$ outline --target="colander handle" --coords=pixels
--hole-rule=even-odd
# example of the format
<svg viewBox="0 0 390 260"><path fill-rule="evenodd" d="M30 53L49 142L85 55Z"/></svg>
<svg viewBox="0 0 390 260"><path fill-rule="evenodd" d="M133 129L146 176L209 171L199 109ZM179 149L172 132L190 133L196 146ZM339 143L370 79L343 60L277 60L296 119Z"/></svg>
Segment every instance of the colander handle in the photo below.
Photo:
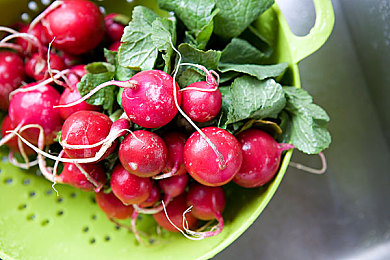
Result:
<svg viewBox="0 0 390 260"><path fill-rule="evenodd" d="M293 61L296 64L316 51L324 44L330 35L332 31L334 25L335 19L334 12L331 0L313 0L314 2L316 13L316 20L314 25L308 34L304 36L297 36L292 32L288 26L285 26L286 29L285 34L291 48L291 53Z"/></svg>

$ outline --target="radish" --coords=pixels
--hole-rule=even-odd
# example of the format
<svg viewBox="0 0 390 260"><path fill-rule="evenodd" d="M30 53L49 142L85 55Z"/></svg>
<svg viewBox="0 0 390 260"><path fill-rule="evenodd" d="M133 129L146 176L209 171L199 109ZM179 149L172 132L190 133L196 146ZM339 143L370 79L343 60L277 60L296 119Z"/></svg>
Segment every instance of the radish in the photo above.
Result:
<svg viewBox="0 0 390 260"><path fill-rule="evenodd" d="M23 60L20 56L15 53L10 51L6 51L2 50L0 53L0 110L7 110L9 105L9 94L14 90L20 86L22 81L25 79L25 75L23 67Z"/></svg>
<svg viewBox="0 0 390 260"><path fill-rule="evenodd" d="M66 107L64 108L62 107L58 109L61 116L65 121L71 114L72 114L78 111L99 111L101 110L101 106L91 105L84 101L83 102L77 105L70 107ZM81 94L79 92L77 88L77 82L70 87L71 88L66 88L62 94L61 95L59 103L60 105L64 104L68 104L72 102L81 98Z"/></svg>
<svg viewBox="0 0 390 260"><path fill-rule="evenodd" d="M122 201L126 205L135 204L139 204L147 200L150 194L152 188L152 184L150 178L145 178L139 177L130 173L124 168L119 163L114 169L111 178L111 186L112 190L116 197Z"/></svg>
<svg viewBox="0 0 390 260"><path fill-rule="evenodd" d="M3 119L1 126L1 136L4 137L9 134L6 132L14 129L14 128L10 119L8 115ZM5 144L10 148L11 152L12 151L16 153L21 153L18 143L18 139L15 137L11 139ZM33 150L24 144L22 144L24 152L27 156L35 154L34 150Z"/></svg>
<svg viewBox="0 0 390 260"><path fill-rule="evenodd" d="M64 167L60 175L55 178L55 182L67 184L82 190L87 191L92 191L99 192L105 184L107 180L104 168L98 164L82 164L64 163Z"/></svg>
<svg viewBox="0 0 390 260"><path fill-rule="evenodd" d="M218 152L218 154L198 132L196 132L191 135L186 142L184 149L184 164L189 174L197 181L207 186L221 186L231 181L240 169L242 162L242 156L241 145L234 136L225 130L215 127L205 127L207 128L200 129L215 146ZM221 163L222 159L218 155L219 151L224 160L223 164Z"/></svg>
<svg viewBox="0 0 390 260"><path fill-rule="evenodd" d="M170 177L176 175L180 175L186 173L186 170L184 164L183 156L184 146L186 141L186 137L183 133L175 132L169 132L162 137L167 147L168 151L168 157L167 162L163 170L162 169L163 174L152 177L155 179L161 179Z"/></svg>
<svg viewBox="0 0 390 260"><path fill-rule="evenodd" d="M160 199L161 195L160 193L161 193L159 186L154 182L152 182L152 185L148 198L143 202L138 205L140 207L145 208L154 206Z"/></svg>
<svg viewBox="0 0 390 260"><path fill-rule="evenodd" d="M121 40L122 35L124 31L125 25L119 22L115 21L115 18L120 15L116 13L109 13L111 14L107 14L104 19L105 21L106 34L108 35L109 39L113 42L117 42Z"/></svg>
<svg viewBox="0 0 390 260"><path fill-rule="evenodd" d="M164 211L154 214L153 216L156 221L158 225L171 232L179 232L181 229L178 227L183 227L185 219L184 220L183 213L187 210L186 201L186 194L183 194L175 198L174 198L166 208L164 206ZM196 228L198 221L191 213L186 214L187 228L192 229Z"/></svg>
<svg viewBox="0 0 390 260"><path fill-rule="evenodd" d="M222 214L226 204L226 200L224 191L222 187L210 187L195 183L196 184L191 185L189 190L187 194L187 206L192 206L191 211L192 215L201 220L212 220L216 219L218 221L218 225L209 231L203 232L196 232L186 229L185 228L186 233L191 235L198 239L202 239L213 236L218 235L223 229L224 224Z"/></svg>
<svg viewBox="0 0 390 260"><path fill-rule="evenodd" d="M60 95L55 88L49 85L43 85L38 88L25 92L19 92L13 95L9 107L9 115L13 126L34 124L39 125L44 128L45 145L53 144L57 134L61 129L63 121L58 112L53 106L57 105L60 99ZM31 143L37 144L39 132L38 129L29 129L23 132L23 136ZM34 87L38 83L30 83L23 88Z"/></svg>
<svg viewBox="0 0 390 260"><path fill-rule="evenodd" d="M97 154L102 147L102 144L95 147L85 148L84 147L78 148L72 148L72 146L87 146L92 145L104 140L109 135L112 124L113 124L109 117L101 113L94 111L79 111L70 115L65 121L62 127L61 134L61 144L64 148L65 153L71 158L92 158ZM94 160L97 161L106 157L115 149L115 145L109 145L103 156Z"/></svg>
<svg viewBox="0 0 390 260"><path fill-rule="evenodd" d="M47 31L51 39L55 38L53 46L60 50L62 50L71 54L80 54L85 53L95 48L100 43L104 36L105 32L104 16L93 2L84 0L65 0L54 2L58 4L51 9L40 18L42 24Z"/></svg>
<svg viewBox="0 0 390 260"><path fill-rule="evenodd" d="M96 201L98 205L107 216L110 219L114 218L115 219L126 219L130 218L133 212L133 207L130 205L125 205L115 196L113 192L107 193L106 194L103 190L95 194Z"/></svg>
<svg viewBox="0 0 390 260"><path fill-rule="evenodd" d="M44 45L48 45L51 40L51 39L47 32L44 28L41 23L37 23L32 30L29 30L29 25L23 25L19 30L19 32L24 33L28 33L36 37L41 44ZM29 54L34 53L38 51L38 48L25 39L21 38L17 38L16 40L16 44L20 45L25 51L26 49Z"/></svg>
<svg viewBox="0 0 390 260"><path fill-rule="evenodd" d="M184 193L188 183L189 179L188 175L185 172L184 174L171 177L159 180L158 183L162 191L170 198L164 201L169 201L170 199L178 196Z"/></svg>
<svg viewBox="0 0 390 260"><path fill-rule="evenodd" d="M242 132L236 137L242 146L243 163L241 168L233 180L237 184L242 187L251 188L262 186L271 180L275 175L279 167L282 151L294 148L292 144L277 143L267 132L252 128Z"/></svg>
<svg viewBox="0 0 390 260"><path fill-rule="evenodd" d="M120 81L112 80L101 84L87 94L81 99L70 104L58 106L56 107L68 107L76 105L86 100L99 90L107 86L115 85L124 89L121 99L123 108L129 119L138 125L145 128L159 128L169 123L176 116L181 100L180 88L170 75L162 71L156 70L146 70L137 73L127 81ZM173 90L175 89L176 93Z"/></svg>
<svg viewBox="0 0 390 260"><path fill-rule="evenodd" d="M118 52L119 46L120 48L121 43L120 41L116 41L114 42L110 45L108 49L111 51L113 51Z"/></svg>
<svg viewBox="0 0 390 260"><path fill-rule="evenodd" d="M209 71L202 66L196 65L204 70L207 76L206 81L201 81L192 83L182 90L182 109L193 121L198 122L205 122L209 121L217 116L221 107L222 103L222 96L218 88L218 83L215 79L212 74L214 73L217 75L214 71Z"/></svg>
<svg viewBox="0 0 390 260"><path fill-rule="evenodd" d="M163 139L154 133L143 130L133 131L131 135L126 136L119 146L119 159L124 168L131 173L140 177L151 177L160 173L165 166L167 161L167 149Z"/></svg>
<svg viewBox="0 0 390 260"><path fill-rule="evenodd" d="M70 85L75 84L76 84L80 81L83 76L87 74L87 72L85 68L85 65L81 64L79 65L73 66L70 70L70 72L68 76L68 78Z"/></svg>
<svg viewBox="0 0 390 260"><path fill-rule="evenodd" d="M27 59L24 69L27 75L32 78L38 81L48 78L50 76L48 70L47 61L46 56L44 57L37 53L35 53L31 58ZM62 58L54 53L50 53L50 68L53 70L61 71L67 68Z"/></svg>

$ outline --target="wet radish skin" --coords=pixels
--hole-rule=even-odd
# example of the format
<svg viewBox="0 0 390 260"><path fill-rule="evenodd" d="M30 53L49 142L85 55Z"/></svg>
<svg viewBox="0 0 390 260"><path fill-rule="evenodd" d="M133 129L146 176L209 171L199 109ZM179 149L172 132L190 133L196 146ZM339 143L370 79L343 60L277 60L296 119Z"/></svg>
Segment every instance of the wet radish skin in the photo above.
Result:
<svg viewBox="0 0 390 260"><path fill-rule="evenodd" d="M145 178L139 177L130 173L119 164L114 168L111 178L111 187L113 192L117 198L121 200L124 204L128 205L133 204L139 204L147 200L150 194L152 188L152 184L150 178Z"/></svg>
<svg viewBox="0 0 390 260"><path fill-rule="evenodd" d="M184 146L187 138L186 138L185 134L178 132L169 132L162 137L167 147L168 151L168 157L167 162L165 168L161 172L166 173L170 172L174 167L177 163L179 166L175 174L176 175L180 175L186 173L183 156L184 150Z"/></svg>
<svg viewBox="0 0 390 260"><path fill-rule="evenodd" d="M0 53L0 110L7 110L9 105L9 94L14 90L20 86L22 81L25 79L24 66L23 60L20 56L15 53L10 51L6 51L2 50Z"/></svg>
<svg viewBox="0 0 390 260"><path fill-rule="evenodd" d="M209 186L221 186L231 181L240 169L242 162L242 156L241 145L234 136L225 130L215 127L207 127L200 130L209 138L223 156L225 161L225 166L222 170L219 165L219 158L203 137L197 132L193 133L188 139L184 148L184 163L188 172L195 180L204 185Z"/></svg>
<svg viewBox="0 0 390 260"><path fill-rule="evenodd" d="M132 214L134 209L131 205L124 205L112 192L108 193L103 192L105 191L101 191L97 193L96 192L95 197L96 201L98 205L107 216L107 217L111 218L120 219L126 219L130 218Z"/></svg>
<svg viewBox="0 0 390 260"><path fill-rule="evenodd" d="M10 119L8 115L3 119L1 126L1 136L4 137L9 134L6 132L14 129L14 128ZM14 137L6 143L6 147L7 145L13 152L20 153L19 147L18 144L18 138L16 137ZM23 142L23 147L26 154L27 155L31 155L35 154L35 151L33 150L25 144Z"/></svg>
<svg viewBox="0 0 390 260"><path fill-rule="evenodd" d="M140 177L151 177L160 173L165 166L167 161L167 149L163 139L154 133L143 130L138 130L126 136L124 140L121 143L119 149L119 159L124 168L131 173Z"/></svg>
<svg viewBox="0 0 390 260"><path fill-rule="evenodd" d="M279 168L282 151L288 149L292 148L292 145L286 144L279 144L266 132L254 128L246 130L238 135L237 138L242 145L243 159L243 164L240 170L235 177L233 181L240 186L248 188L254 188L267 184L275 175Z"/></svg>

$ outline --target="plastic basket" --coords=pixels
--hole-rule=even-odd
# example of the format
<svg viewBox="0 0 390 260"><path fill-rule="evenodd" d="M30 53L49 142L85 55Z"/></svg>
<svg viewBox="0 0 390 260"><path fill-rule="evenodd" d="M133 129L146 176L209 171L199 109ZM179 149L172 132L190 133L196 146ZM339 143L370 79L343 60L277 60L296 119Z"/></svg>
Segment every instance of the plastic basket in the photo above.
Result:
<svg viewBox="0 0 390 260"><path fill-rule="evenodd" d="M159 242L149 246L142 246L137 243L133 234L123 228L119 228L109 221L93 200L94 195L62 185L55 186L61 195L57 197L49 182L36 174L37 170L23 171L7 163L7 152L2 148L0 155L0 196L0 258L5 260L20 259L184 259L209 259L229 245L252 224L268 204L281 182L293 152L288 152L284 157L280 170L274 180L265 187L254 189L244 189L232 184L229 190L227 207L224 213L225 227L222 233L217 236L199 241L191 241L178 234L164 232ZM297 37L290 30L284 17L276 4L255 22L255 26L262 24L261 30L274 44L275 51L272 58L274 62L288 62L290 66L284 81L289 84L301 87L297 63L320 48L329 36L334 25L334 16L331 0L314 0L317 18L314 26L307 36ZM50 1L30 1L0 0L0 24L9 24L20 19L21 15L33 17ZM121 12L129 15L134 4L140 4L156 8L155 1L97 1L98 5L103 5L107 12ZM140 229L151 233L155 232L155 225L150 217L144 217L139 221Z"/></svg>

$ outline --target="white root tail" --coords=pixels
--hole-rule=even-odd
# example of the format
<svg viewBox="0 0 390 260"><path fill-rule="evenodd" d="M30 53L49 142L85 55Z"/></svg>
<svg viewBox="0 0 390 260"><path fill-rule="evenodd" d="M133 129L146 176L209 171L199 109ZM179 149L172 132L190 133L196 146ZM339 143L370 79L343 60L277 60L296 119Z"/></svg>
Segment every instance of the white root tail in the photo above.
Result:
<svg viewBox="0 0 390 260"><path fill-rule="evenodd" d="M321 169L315 169L304 165L299 163L289 161L289 166L291 166L303 171L314 174L320 175L325 173L327 169L327 164L325 156L322 151L317 155L320 157L322 166Z"/></svg>

